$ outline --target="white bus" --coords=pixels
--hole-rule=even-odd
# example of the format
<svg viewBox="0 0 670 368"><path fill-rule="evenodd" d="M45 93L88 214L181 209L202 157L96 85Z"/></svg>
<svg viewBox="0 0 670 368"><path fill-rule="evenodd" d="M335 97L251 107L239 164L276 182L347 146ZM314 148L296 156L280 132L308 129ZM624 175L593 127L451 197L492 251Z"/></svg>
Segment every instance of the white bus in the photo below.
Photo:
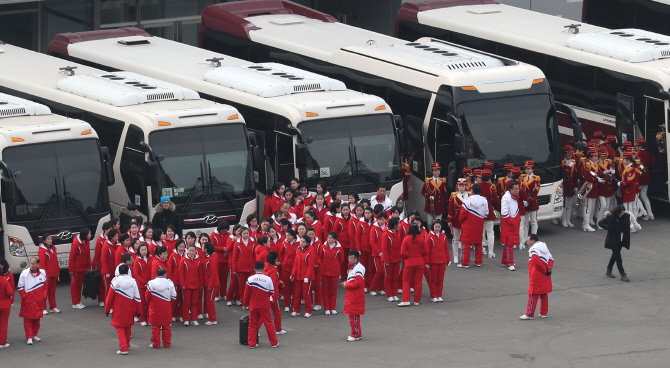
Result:
<svg viewBox="0 0 670 368"><path fill-rule="evenodd" d="M72 238L77 235L82 227L87 227L94 231L99 230L110 217L110 210L107 187L115 182L108 150L100 145L96 132L85 122L53 114L47 106L0 92L0 159L2 204L0 213L2 230L0 255L6 259L13 273L17 274L28 267L29 257L37 256L43 233L51 233L61 268L67 268ZM0 59L6 56L0 53Z"/></svg>
<svg viewBox="0 0 670 368"><path fill-rule="evenodd" d="M47 105L54 111L66 116L84 120L98 132L101 143L109 148L115 175L120 178L109 190L112 209L114 214L129 202L137 204L142 215L151 221L162 196L170 197L183 223L181 231L211 231L221 219L235 225L257 210L251 151L243 118L236 108L200 98L197 92L171 83L129 72L110 73L82 65L12 46L6 45L0 59L0 91L12 94Z"/></svg>
<svg viewBox="0 0 670 368"><path fill-rule="evenodd" d="M670 36L670 0L584 0L583 6L582 21L594 25L613 29L622 28L637 28Z"/></svg>
<svg viewBox="0 0 670 368"><path fill-rule="evenodd" d="M563 203L561 181L558 132L553 99L543 74L538 68L434 39L421 39L415 42L408 42L339 23L327 15L287 2L270 2L247 1L213 5L205 8L203 13L200 42L202 47L258 62L277 61L330 76L345 82L350 88L384 98L402 118L408 142L405 156L411 168L409 208L423 210L425 202L419 192L432 162L439 162L452 190L463 166L481 168L487 160L494 162L496 174L502 174L505 162L523 166L524 160L533 159L543 183L539 195L540 208L538 219L560 218ZM273 7L292 4L291 8Z"/></svg>
<svg viewBox="0 0 670 368"><path fill-rule="evenodd" d="M668 156L664 142L667 142L668 105L670 82L670 37L637 29L624 29L612 30L585 24L579 25L561 18L503 5L494 4L445 7L436 2L429 2L420 10L405 6L398 15L396 31L399 37L407 39L428 35L475 48L517 59L534 65L542 69L546 75L556 100L573 107L589 138L594 131L600 130L607 134L616 134L619 143L641 137L646 138L648 151L654 154L656 163L649 168L651 177L648 196L668 202Z"/></svg>
<svg viewBox="0 0 670 368"><path fill-rule="evenodd" d="M398 134L390 107L379 97L350 90L341 81L277 63L254 63L180 43L150 36L142 30L129 28L57 35L49 49L50 54L83 63L89 63L108 70L128 70L182 85L198 91L203 97L235 106L243 115L248 128L263 138L267 159L266 181L269 187L277 181L287 184L296 176L314 190L318 181L324 181L329 189L341 190L345 199L352 190L369 199L381 184L389 190L389 197L395 202L403 193Z"/></svg>

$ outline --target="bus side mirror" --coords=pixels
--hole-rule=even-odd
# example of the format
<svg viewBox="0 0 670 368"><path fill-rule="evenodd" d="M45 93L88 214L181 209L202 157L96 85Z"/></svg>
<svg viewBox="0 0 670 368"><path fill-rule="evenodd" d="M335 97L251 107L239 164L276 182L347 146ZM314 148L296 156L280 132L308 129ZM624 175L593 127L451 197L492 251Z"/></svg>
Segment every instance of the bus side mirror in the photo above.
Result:
<svg viewBox="0 0 670 368"><path fill-rule="evenodd" d="M307 162L308 150L307 145L306 145L302 143L298 143L296 146L296 156L295 160L296 164L296 168L301 169L306 169L307 167Z"/></svg>
<svg viewBox="0 0 670 368"><path fill-rule="evenodd" d="M454 143L455 159L458 161L465 161L466 159L466 139L465 135L461 134L455 134L454 137Z"/></svg>
<svg viewBox="0 0 670 368"><path fill-rule="evenodd" d="M151 186L158 185L159 168L159 164L158 161L150 160L146 162L145 170L146 176L146 181L147 185Z"/></svg>
<svg viewBox="0 0 670 368"><path fill-rule="evenodd" d="M14 204L16 184L12 178L5 177L4 172L1 176L1 194L2 200L5 204L10 206Z"/></svg>
<svg viewBox="0 0 670 368"><path fill-rule="evenodd" d="M115 184L115 177L113 169L113 163L111 162L111 158L108 147L101 147L101 151L105 168L106 178L107 182L107 186L111 186Z"/></svg>
<svg viewBox="0 0 670 368"><path fill-rule="evenodd" d="M257 137L254 132L248 132L251 150L252 156L252 163L254 170L259 172L264 170L264 164L265 162L263 153L261 147L259 146Z"/></svg>
<svg viewBox="0 0 670 368"><path fill-rule="evenodd" d="M670 100L670 92L666 91L662 89L658 92L661 98L662 99L668 101L666 100Z"/></svg>
<svg viewBox="0 0 670 368"><path fill-rule="evenodd" d="M397 132L399 144L399 150L401 154L403 154L407 153L407 144L405 136L405 131L402 118L400 115L393 115L393 120L395 128Z"/></svg>

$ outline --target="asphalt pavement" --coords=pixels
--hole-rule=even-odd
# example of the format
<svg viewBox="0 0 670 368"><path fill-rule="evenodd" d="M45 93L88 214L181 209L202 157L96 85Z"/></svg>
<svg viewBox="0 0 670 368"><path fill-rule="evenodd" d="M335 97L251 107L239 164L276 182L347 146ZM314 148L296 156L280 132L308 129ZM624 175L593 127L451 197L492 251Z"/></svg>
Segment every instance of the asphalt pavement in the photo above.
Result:
<svg viewBox="0 0 670 368"><path fill-rule="evenodd" d="M57 287L57 298L61 314L49 314L42 319L41 342L27 347L19 312L19 296L12 310L9 326L9 348L0 350L0 367L39 366L78 368L82 367L118 367L130 365L152 367L211 367L217 365L248 367L345 367L349 366L380 367L418 366L433 367L456 366L489 367L668 367L670 359L670 293L668 288L670 255L670 211L664 206L655 206L655 221L639 221L644 229L632 235L631 251L623 250L623 264L632 282L626 283L605 277L606 264L611 253L603 248L605 230L589 233L582 232L579 225L567 229L542 221L538 235L547 243L554 258L553 291L549 296L549 318L521 321L518 317L524 313L527 300L527 250L515 251L517 270L513 272L499 266L502 249L496 244L497 259L485 259L482 268L459 269L453 266L446 268L444 303L431 303L425 284L421 305L402 308L380 296L367 296L366 313L362 318L363 339L357 342L345 341L350 331L348 316L343 314L344 290L339 288L338 315L328 316L317 310L311 318L283 316L283 328L289 332L279 338L279 349L271 349L263 329L260 348L252 350L238 343L238 319L247 313L239 307L227 307L224 302L216 303L219 322L217 326L184 326L178 323L173 324L172 348L150 349L150 327L134 326L129 356L117 356L118 345L114 329L97 302L85 299L86 310L73 310L71 306L68 281L64 279Z"/></svg>

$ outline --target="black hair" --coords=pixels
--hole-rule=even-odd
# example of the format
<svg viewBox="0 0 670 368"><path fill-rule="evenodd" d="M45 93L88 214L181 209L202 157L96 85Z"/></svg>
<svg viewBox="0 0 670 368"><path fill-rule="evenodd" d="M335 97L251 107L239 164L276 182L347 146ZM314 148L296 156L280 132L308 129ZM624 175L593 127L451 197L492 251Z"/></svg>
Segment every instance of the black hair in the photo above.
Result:
<svg viewBox="0 0 670 368"><path fill-rule="evenodd" d="M136 204L132 203L131 203L127 205L127 210L132 211L134 211L138 209L138 206Z"/></svg>
<svg viewBox="0 0 670 368"><path fill-rule="evenodd" d="M382 188L386 190L386 188L384 184L379 184L377 187L377 191Z"/></svg>
<svg viewBox="0 0 670 368"><path fill-rule="evenodd" d="M279 220L279 224L282 226L287 225L285 226L290 226L291 224L290 220L289 220L285 217Z"/></svg>
<svg viewBox="0 0 670 368"><path fill-rule="evenodd" d="M285 233L288 235L290 235L295 238L297 234L295 230L291 229L287 229Z"/></svg>
<svg viewBox="0 0 670 368"><path fill-rule="evenodd" d="M272 190L274 193L278 193L279 189L283 186L286 186L281 182L277 182L272 186Z"/></svg>
<svg viewBox="0 0 670 368"><path fill-rule="evenodd" d="M165 276L167 272L165 268L161 267L159 267L157 271L157 276Z"/></svg>
<svg viewBox="0 0 670 368"><path fill-rule="evenodd" d="M257 244L263 245L266 245L269 241L269 237L267 236L263 236L259 238L258 237Z"/></svg>
<svg viewBox="0 0 670 368"><path fill-rule="evenodd" d="M262 219L261 223L266 223L271 224L273 221L273 219L269 217L266 217Z"/></svg>
<svg viewBox="0 0 670 368"><path fill-rule="evenodd" d="M313 219L317 219L317 215L316 215L315 211L314 211L310 209L306 213L305 211L305 215L309 214Z"/></svg>
<svg viewBox="0 0 670 368"><path fill-rule="evenodd" d="M124 253L122 256L122 263L125 263L132 259L132 255L129 253Z"/></svg>
<svg viewBox="0 0 670 368"><path fill-rule="evenodd" d="M613 215L617 216L618 217L625 209L626 208L622 205L624 204L619 204L611 211Z"/></svg>
<svg viewBox="0 0 670 368"><path fill-rule="evenodd" d="M145 239L146 241L147 236L147 232L150 230L154 231L153 227L145 227L144 232L143 230L142 235ZM152 240L151 238L150 240Z"/></svg>
<svg viewBox="0 0 670 368"><path fill-rule="evenodd" d="M166 246L160 246L156 248L155 251L156 256L160 257L159 256L164 253L167 253L168 250Z"/></svg>
<svg viewBox="0 0 670 368"><path fill-rule="evenodd" d="M79 236L84 242L90 233L91 235L91 230L87 227L84 227L80 229Z"/></svg>
<svg viewBox="0 0 670 368"><path fill-rule="evenodd" d="M473 185L471 189L473 192L473 193L477 195L480 194L481 190L481 185L476 183L476 184Z"/></svg>
<svg viewBox="0 0 670 368"><path fill-rule="evenodd" d="M255 262L254 267L255 271L260 271L264 270L264 263L260 261L256 261L258 262Z"/></svg>
<svg viewBox="0 0 670 368"><path fill-rule="evenodd" d="M295 181L298 185L300 184L300 180L297 178L294 177L290 179L289 182L290 183Z"/></svg>
<svg viewBox="0 0 670 368"><path fill-rule="evenodd" d="M112 239L113 238L120 233L119 232L119 231L115 229L111 229L108 233L107 235L108 239Z"/></svg>
<svg viewBox="0 0 670 368"><path fill-rule="evenodd" d="M240 224L236 224L233 228L232 232L233 236L237 230L242 228L246 226Z"/></svg>
<svg viewBox="0 0 670 368"><path fill-rule="evenodd" d="M136 252L139 257L140 255L140 250L142 247L146 247L147 249L147 256L151 256L149 249L147 244L143 243L140 243L140 244L137 248ZM133 239L138 241L140 241L137 239ZM132 247L132 242L131 245Z"/></svg>
<svg viewBox="0 0 670 368"><path fill-rule="evenodd" d="M285 216L284 215L284 213L280 210L278 210L274 212L274 215L276 221L279 217Z"/></svg>
<svg viewBox="0 0 670 368"><path fill-rule="evenodd" d="M408 234L412 235L412 239L415 240L417 235L421 233L421 230L417 224L411 224L409 228Z"/></svg>
<svg viewBox="0 0 670 368"><path fill-rule="evenodd" d="M112 226L111 222L104 222L102 226L102 230L103 232L112 228Z"/></svg>
<svg viewBox="0 0 670 368"><path fill-rule="evenodd" d="M121 264L118 269L119 270L119 274L123 275L127 275L129 270L129 266L125 264Z"/></svg>
<svg viewBox="0 0 670 368"><path fill-rule="evenodd" d="M208 242L207 242L205 243L204 243L203 247L207 253L208 255L212 255L216 251L212 243Z"/></svg>
<svg viewBox="0 0 670 368"><path fill-rule="evenodd" d="M348 196L353 196L354 198L356 203L358 203L360 199L360 198L357 192L353 191L349 193Z"/></svg>
<svg viewBox="0 0 670 368"><path fill-rule="evenodd" d="M350 250L348 255L350 256L354 256L357 260L360 256L360 255L359 251L355 250Z"/></svg>
<svg viewBox="0 0 670 368"><path fill-rule="evenodd" d="M535 242L539 241L539 239L537 235L535 234L530 234L529 236L530 240L531 240Z"/></svg>
<svg viewBox="0 0 670 368"><path fill-rule="evenodd" d="M385 205L377 203L373 208L373 213L376 215L382 212L384 212L384 206Z"/></svg>
<svg viewBox="0 0 670 368"><path fill-rule="evenodd" d="M161 235L163 235L163 230L159 228L155 228L153 233L152 240L156 241L160 241Z"/></svg>
<svg viewBox="0 0 670 368"><path fill-rule="evenodd" d="M409 212L408 217L408 218L412 216L419 217L421 216L420 212L416 210Z"/></svg>
<svg viewBox="0 0 670 368"><path fill-rule="evenodd" d="M130 235L126 233L124 233L119 236L119 242L122 243L126 240L130 238Z"/></svg>
<svg viewBox="0 0 670 368"><path fill-rule="evenodd" d="M210 237L207 233L203 232L199 235L198 234L197 240L200 241L200 240L203 236L206 237L207 241L210 241Z"/></svg>
<svg viewBox="0 0 670 368"><path fill-rule="evenodd" d="M5 258L1 257L0 258L0 265L2 268L2 273L3 275L9 273L10 271L10 267L8 263ZM9 285L12 286L13 288L13 285Z"/></svg>
<svg viewBox="0 0 670 368"><path fill-rule="evenodd" d="M400 207L395 205L391 207L390 212L391 214L395 212L401 213L402 212Z"/></svg>
<svg viewBox="0 0 670 368"><path fill-rule="evenodd" d="M196 232L190 231L186 233L185 238L190 236L191 237L197 240L198 238L195 233Z"/></svg>
<svg viewBox="0 0 670 368"><path fill-rule="evenodd" d="M323 192L321 192L325 195L328 191L328 189L325 181L319 181L315 184L318 186L321 186Z"/></svg>
<svg viewBox="0 0 670 368"><path fill-rule="evenodd" d="M298 187L298 190L302 190L300 189L304 188L308 189L307 185L303 183L300 183Z"/></svg>
<svg viewBox="0 0 670 368"><path fill-rule="evenodd" d="M383 211L377 214L377 219L379 220L381 218L388 219L388 215Z"/></svg>
<svg viewBox="0 0 670 368"><path fill-rule="evenodd" d="M307 227L306 230L306 232L310 232L311 231L316 233L315 230L315 228L313 227Z"/></svg>
<svg viewBox="0 0 670 368"><path fill-rule="evenodd" d="M117 225L119 223L119 219L115 218L112 218L110 221L112 225L113 226Z"/></svg>
<svg viewBox="0 0 670 368"><path fill-rule="evenodd" d="M308 235L304 235L300 238L306 241L308 245L311 244L311 239Z"/></svg>
<svg viewBox="0 0 670 368"><path fill-rule="evenodd" d="M42 242L44 243L45 240L51 236L51 234L49 233L44 233L42 236Z"/></svg>
<svg viewBox="0 0 670 368"><path fill-rule="evenodd" d="M229 227L229 225L227 221L220 221L217 226L217 231L221 232L221 231L225 229L227 230Z"/></svg>
<svg viewBox="0 0 670 368"><path fill-rule="evenodd" d="M267 263L271 264L269 265L274 265L277 260L278 256L277 252L273 251L270 251L266 259Z"/></svg>
<svg viewBox="0 0 670 368"><path fill-rule="evenodd" d="M365 204L369 205L368 206L368 208L371 204L370 200L366 199L361 199L359 202L359 204L363 206Z"/></svg>
<svg viewBox="0 0 670 368"><path fill-rule="evenodd" d="M165 233L167 233L167 230L171 230L176 234L177 232L176 227L172 225L168 225L166 228Z"/></svg>
<svg viewBox="0 0 670 368"><path fill-rule="evenodd" d="M435 225L440 224L438 225L442 226L442 224L441 220L437 219L438 220L435 220L431 223L430 228L433 232L434 230Z"/></svg>
<svg viewBox="0 0 670 368"><path fill-rule="evenodd" d="M515 184L517 186L519 185L518 182L514 181L512 181L508 183L508 190L510 191L514 188Z"/></svg>
<svg viewBox="0 0 670 368"><path fill-rule="evenodd" d="M335 240L339 239L338 238L338 234L336 232L332 231L328 233L328 236L332 237Z"/></svg>
<svg viewBox="0 0 670 368"><path fill-rule="evenodd" d="M176 241L175 246L175 251L181 244L185 244L185 240L184 239L180 239Z"/></svg>
<svg viewBox="0 0 670 368"><path fill-rule="evenodd" d="M340 208L340 202L332 202L329 209L332 214L336 213L338 208Z"/></svg>
<svg viewBox="0 0 670 368"><path fill-rule="evenodd" d="M245 220L248 225L253 219L257 219L257 216L256 215L252 213L253 214L248 215Z"/></svg>
<svg viewBox="0 0 670 368"><path fill-rule="evenodd" d="M394 217L390 219L387 224L387 229L389 229L393 228L399 224L400 220L399 218L395 217Z"/></svg>

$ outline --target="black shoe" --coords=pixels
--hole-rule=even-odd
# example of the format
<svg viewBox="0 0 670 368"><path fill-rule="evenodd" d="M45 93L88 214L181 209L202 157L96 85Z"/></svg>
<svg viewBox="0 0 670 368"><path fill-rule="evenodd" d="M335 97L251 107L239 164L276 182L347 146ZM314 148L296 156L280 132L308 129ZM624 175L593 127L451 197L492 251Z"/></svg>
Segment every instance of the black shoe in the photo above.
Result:
<svg viewBox="0 0 670 368"><path fill-rule="evenodd" d="M606 276L610 278L615 278L615 277L612 272L612 269L607 269Z"/></svg>
<svg viewBox="0 0 670 368"><path fill-rule="evenodd" d="M621 274L621 281L628 282L631 280L625 275L627 274Z"/></svg>

